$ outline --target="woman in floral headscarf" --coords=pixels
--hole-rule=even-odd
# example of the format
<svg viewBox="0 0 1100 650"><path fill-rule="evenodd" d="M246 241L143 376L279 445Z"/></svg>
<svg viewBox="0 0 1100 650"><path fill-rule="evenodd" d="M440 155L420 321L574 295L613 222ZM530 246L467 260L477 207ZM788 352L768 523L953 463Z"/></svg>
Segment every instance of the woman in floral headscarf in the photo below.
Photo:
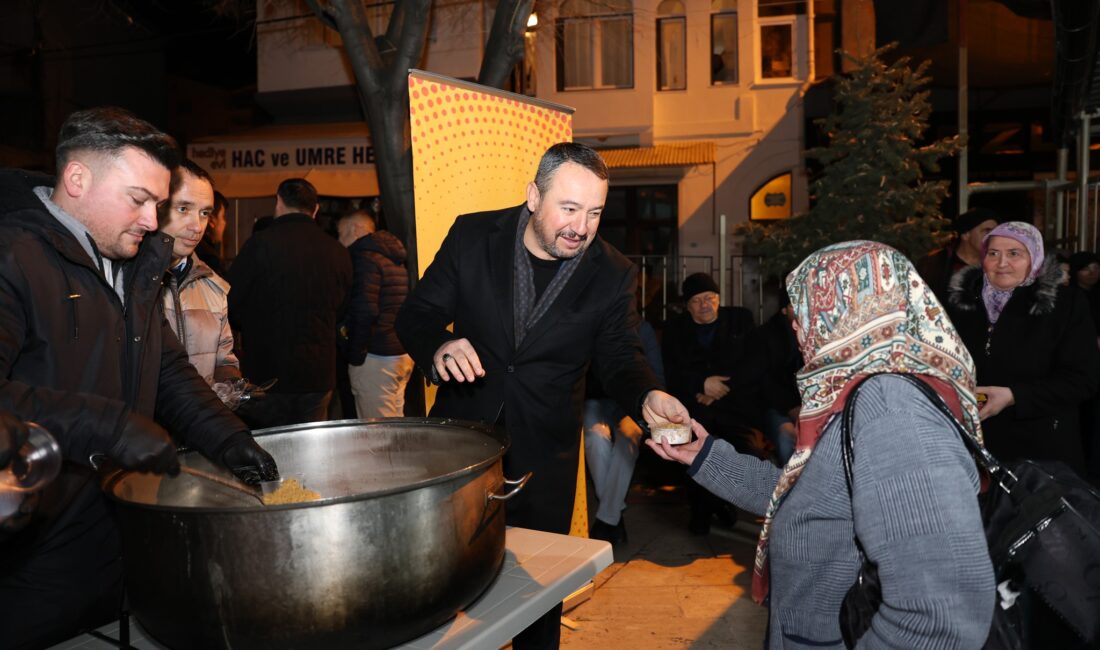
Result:
<svg viewBox="0 0 1100 650"><path fill-rule="evenodd" d="M1100 354L1097 350L1096 335L1085 296L1075 289L1060 286L1061 269L1054 259L1046 260L1041 235L1032 225L1021 222L1008 222L992 230L982 242L982 265L965 268L951 279L947 308L977 367L977 394L986 398L979 412L990 451L1001 460L1030 459L1059 460L1080 471L1084 464L1078 421L1078 405L1095 392L1100 374Z"/></svg>
<svg viewBox="0 0 1100 650"><path fill-rule="evenodd" d="M754 567L753 598L769 604L769 647L843 647L838 618L842 599L855 580L861 562L854 536L878 569L884 599L859 647L978 648L985 642L993 614L995 586L976 497L980 486L977 470L954 426L918 388L896 374L914 374L941 395L974 440L981 440L972 361L939 303L905 257L892 248L875 242L855 241L829 246L809 256L786 280L795 318L793 323L806 364L797 376L802 399L795 452L783 469L740 453L693 422L697 441L678 447L646 441L661 457L691 465L689 475L708 490L746 510L765 515ZM853 490L849 498L841 457L840 413L859 385L853 420Z"/></svg>

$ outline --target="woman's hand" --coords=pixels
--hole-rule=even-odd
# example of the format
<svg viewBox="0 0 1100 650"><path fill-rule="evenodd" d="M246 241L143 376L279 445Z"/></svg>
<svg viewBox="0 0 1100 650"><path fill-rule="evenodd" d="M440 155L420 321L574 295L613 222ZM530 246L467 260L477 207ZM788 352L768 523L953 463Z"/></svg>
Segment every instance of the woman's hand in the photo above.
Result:
<svg viewBox="0 0 1100 650"><path fill-rule="evenodd" d="M979 386L975 388L975 393L984 393L986 396L986 401L979 409L979 416L981 420L985 420L998 414L1006 408L1015 404L1014 394L1010 388L1001 386Z"/></svg>
<svg viewBox="0 0 1100 650"><path fill-rule="evenodd" d="M687 465L691 465L702 447L705 440L709 435L703 426L693 419L690 425L697 438L693 441L682 445L672 446L663 438L659 444L651 438L646 440L646 444L659 456L665 460L675 461Z"/></svg>

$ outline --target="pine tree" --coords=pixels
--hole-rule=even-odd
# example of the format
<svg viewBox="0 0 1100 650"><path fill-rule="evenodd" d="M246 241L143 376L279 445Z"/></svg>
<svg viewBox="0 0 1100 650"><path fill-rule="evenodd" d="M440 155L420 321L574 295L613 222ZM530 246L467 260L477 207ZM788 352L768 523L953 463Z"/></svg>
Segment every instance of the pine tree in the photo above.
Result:
<svg viewBox="0 0 1100 650"><path fill-rule="evenodd" d="M805 151L807 157L820 163L823 169L810 188L812 207L809 212L780 222L743 224L737 231L745 236L746 250L764 257L764 271L769 274L790 270L812 252L828 244L855 239L868 239L890 244L914 260L945 243L948 222L941 217L940 204L948 191L948 181L925 179L925 173L938 171L938 161L959 151L958 135L922 146L918 144L927 128L931 107L925 87L931 79L925 75L928 61L912 70L907 56L888 64L882 59L894 46L890 44L861 59L849 58L857 64L853 71L836 79L834 112L828 117L815 121L827 138L827 145Z"/></svg>

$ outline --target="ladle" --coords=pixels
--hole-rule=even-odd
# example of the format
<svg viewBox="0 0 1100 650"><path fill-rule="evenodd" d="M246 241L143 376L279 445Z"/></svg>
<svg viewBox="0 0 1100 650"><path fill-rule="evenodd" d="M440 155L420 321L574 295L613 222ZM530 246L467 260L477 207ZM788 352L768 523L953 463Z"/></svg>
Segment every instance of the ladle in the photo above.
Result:
<svg viewBox="0 0 1100 650"><path fill-rule="evenodd" d="M228 488L244 493L257 500L262 505L266 505L262 495L254 490L237 481L228 479L221 476L181 464L180 468L182 472L201 479L213 482Z"/></svg>

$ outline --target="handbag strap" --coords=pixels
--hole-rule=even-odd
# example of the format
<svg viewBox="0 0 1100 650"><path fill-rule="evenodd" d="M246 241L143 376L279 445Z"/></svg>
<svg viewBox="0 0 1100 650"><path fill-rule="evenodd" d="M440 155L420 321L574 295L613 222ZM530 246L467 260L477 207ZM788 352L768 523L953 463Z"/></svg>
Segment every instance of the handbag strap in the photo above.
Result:
<svg viewBox="0 0 1100 650"><path fill-rule="evenodd" d="M973 438L959 421L943 399L932 387L917 377L910 374L896 373L900 377L916 387L953 425L979 468L985 470L990 476L1005 492L1010 493L1017 480L1016 476ZM854 409L855 399L859 388L862 384L862 379L860 384L850 392L842 414L842 449L844 470L850 500L852 496L853 467L854 449L851 434L852 424L854 420Z"/></svg>

